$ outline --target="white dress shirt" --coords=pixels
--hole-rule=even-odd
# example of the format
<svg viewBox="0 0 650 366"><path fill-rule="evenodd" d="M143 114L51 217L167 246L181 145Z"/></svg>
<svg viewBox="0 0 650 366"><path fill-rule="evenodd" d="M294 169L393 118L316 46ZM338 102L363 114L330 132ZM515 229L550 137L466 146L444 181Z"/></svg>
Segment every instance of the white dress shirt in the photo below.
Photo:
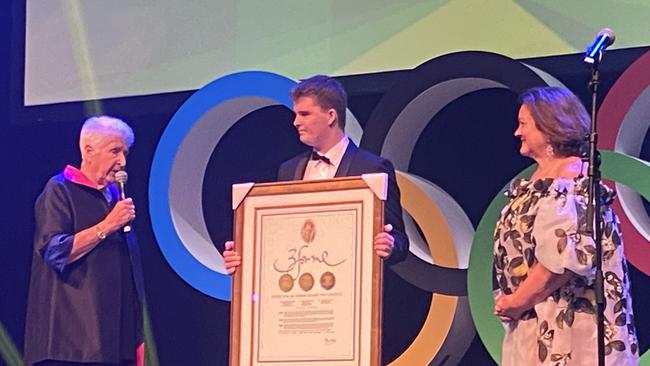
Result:
<svg viewBox="0 0 650 366"><path fill-rule="evenodd" d="M321 160L314 160L310 159L307 164L303 178L303 180L308 180L329 179L334 177L349 143L348 137L345 134L342 139L328 151L321 155L325 156L330 160L330 164L327 163Z"/></svg>

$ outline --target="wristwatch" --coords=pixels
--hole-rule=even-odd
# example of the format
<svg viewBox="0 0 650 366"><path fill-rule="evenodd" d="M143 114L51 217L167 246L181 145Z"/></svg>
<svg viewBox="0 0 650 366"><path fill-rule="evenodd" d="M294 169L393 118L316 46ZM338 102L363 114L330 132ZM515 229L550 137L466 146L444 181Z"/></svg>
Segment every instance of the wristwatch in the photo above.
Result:
<svg viewBox="0 0 650 366"><path fill-rule="evenodd" d="M100 241L106 239L106 234L98 227L100 226L95 226L95 229L97 237Z"/></svg>

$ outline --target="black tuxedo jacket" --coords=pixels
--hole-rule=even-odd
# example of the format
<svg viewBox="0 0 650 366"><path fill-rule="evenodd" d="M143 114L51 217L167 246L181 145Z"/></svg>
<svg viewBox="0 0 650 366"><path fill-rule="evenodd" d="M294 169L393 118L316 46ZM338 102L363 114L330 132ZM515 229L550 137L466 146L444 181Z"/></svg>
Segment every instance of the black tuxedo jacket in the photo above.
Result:
<svg viewBox="0 0 650 366"><path fill-rule="evenodd" d="M395 263L405 259L409 249L409 243L405 231L400 200L400 192L396 182L394 167L390 161L357 147L351 140L336 171L335 177L356 176L371 173L388 173L388 196L384 206L384 216L385 224L390 224L394 227L391 233L395 239L393 251L390 256L386 259L387 263ZM311 151L307 151L283 163L278 170L278 181L302 180L306 167L311 155Z"/></svg>

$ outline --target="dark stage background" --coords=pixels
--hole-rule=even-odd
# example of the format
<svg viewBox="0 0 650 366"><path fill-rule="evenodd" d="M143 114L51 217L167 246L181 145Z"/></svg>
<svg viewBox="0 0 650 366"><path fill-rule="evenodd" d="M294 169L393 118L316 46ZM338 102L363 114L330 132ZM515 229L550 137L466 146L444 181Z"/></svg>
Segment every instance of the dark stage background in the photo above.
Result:
<svg viewBox="0 0 650 366"><path fill-rule="evenodd" d="M1 2L0 10L0 136L4 153L0 154L4 176L0 179L2 192L0 279L0 321L18 350L22 353L33 222L33 202L48 178L57 173L68 163L79 164L77 141L80 122L100 105L104 113L122 118L134 127L136 142L129 155L129 189L139 210L135 228L142 246L147 294L158 358L161 365L227 365L230 303L204 295L183 281L166 262L156 242L150 222L148 189L151 163L158 142L171 117L193 91L104 100L99 103L72 103L26 108L19 103L22 92L13 78L22 78L20 62L24 51L15 45L18 35L12 33L12 10L10 2ZM465 94L449 103L428 123L415 143L408 171L435 183L457 201L475 228L490 202L512 177L532 162L517 155L518 142L513 136L517 108L515 91L502 88L489 88ZM230 185L237 182L274 180L278 164L306 148L299 143L291 124L292 114L286 107L276 106L262 109L247 115L228 131L211 155L204 181L203 208L211 239L221 251L223 242L231 237ZM384 360L389 361L400 355L417 336L430 304L432 294L406 281L390 269L386 273L384 315ZM340 77L349 93L349 107L364 128L373 129L362 141L362 146L380 153L382 120L390 111L390 98L396 99L394 86L403 87L416 71L405 70L385 73ZM586 85L589 75L578 54L520 60L552 75L576 93L588 105L589 97ZM650 278L631 264L635 313L642 354L650 347L650 320L646 309L650 304ZM602 65L600 103L621 74L649 48L610 51ZM468 342L469 347L464 354L437 358L435 364L495 365L478 335ZM465 270L457 270L451 275L461 279L461 289L441 289L442 293L466 296ZM474 66L456 63L446 66L445 72L452 74ZM646 135L640 159L650 161L650 141ZM524 73L518 69L504 69L503 73Z"/></svg>

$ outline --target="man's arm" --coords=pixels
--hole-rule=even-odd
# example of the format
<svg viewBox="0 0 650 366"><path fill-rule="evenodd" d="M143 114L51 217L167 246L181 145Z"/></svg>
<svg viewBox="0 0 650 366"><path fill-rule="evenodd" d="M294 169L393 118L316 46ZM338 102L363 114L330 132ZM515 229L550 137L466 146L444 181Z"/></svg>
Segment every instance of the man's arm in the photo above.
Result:
<svg viewBox="0 0 650 366"><path fill-rule="evenodd" d="M387 259L387 263L391 264L399 262L405 259L409 251L409 241L405 231L405 227L402 215L401 198L401 194L397 184L395 171L393 165L389 160L383 159L381 168L382 172L388 173L388 195L384 209L384 223L393 227L390 233L394 241L393 249L390 255Z"/></svg>

